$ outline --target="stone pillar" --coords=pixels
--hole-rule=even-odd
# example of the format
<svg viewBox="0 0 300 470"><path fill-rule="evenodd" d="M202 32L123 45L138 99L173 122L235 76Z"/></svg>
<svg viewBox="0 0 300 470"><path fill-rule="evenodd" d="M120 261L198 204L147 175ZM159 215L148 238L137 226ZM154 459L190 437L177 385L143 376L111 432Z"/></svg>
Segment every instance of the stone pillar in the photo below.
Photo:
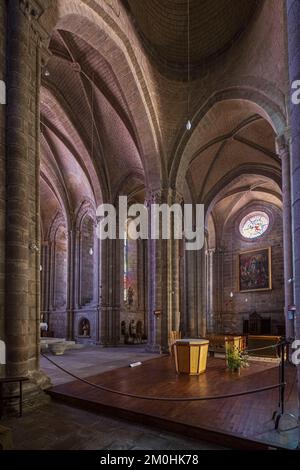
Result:
<svg viewBox="0 0 300 470"><path fill-rule="evenodd" d="M203 249L197 251L197 296L197 330L196 332L197 336L206 337L206 327L207 329L206 320L206 258L205 247L201 248Z"/></svg>
<svg viewBox="0 0 300 470"><path fill-rule="evenodd" d="M4 100L0 102L0 189L1 187L0 194L0 340L4 341L5 331L5 324L4 320L5 310L5 202L6 198L5 189L5 117L6 107ZM6 2L0 2L0 38L2 39L0 43L0 80L5 83L6 78L5 75L6 53ZM0 365L0 375L1 373L1 369L5 369Z"/></svg>
<svg viewBox="0 0 300 470"><path fill-rule="evenodd" d="M293 304L293 258L292 235L292 223L291 200L291 184L290 161L290 153L288 140L286 136L282 135L277 140L277 152L281 160L282 166L282 190L283 212L283 228L284 226L283 234L284 256L284 275L285 297L285 320L286 338L294 337L294 321L288 318L288 306Z"/></svg>
<svg viewBox="0 0 300 470"><path fill-rule="evenodd" d="M149 297L148 304L149 308L148 333L148 340L147 351L156 351L169 352L169 339L171 330L179 331L180 325L180 298L179 291L180 271L179 240L174 239L174 226L172 212L170 220L170 239L162 239L161 224L159 239L155 240L150 239L152 216L152 204L166 204L170 207L174 204L180 204L182 199L174 190L167 189L153 193L149 196L147 203L148 207L149 223L148 258L148 293ZM153 313L158 311L162 313L158 316Z"/></svg>
<svg viewBox="0 0 300 470"><path fill-rule="evenodd" d="M146 351L160 353L162 340L161 336L162 322L166 323L167 315L163 310L162 299L162 248L162 240L151 240L151 222L152 204L161 204L161 193L159 191L149 194L146 204L148 211L148 217L149 225L148 229L149 233L149 237L147 241L148 280L148 340L146 348ZM155 313L161 312L161 315L155 315Z"/></svg>
<svg viewBox="0 0 300 470"><path fill-rule="evenodd" d="M196 301L197 297L196 286L197 274L196 270L197 266L195 253L192 251L185 251L186 267L185 273L186 271L185 279L187 296L186 300L185 323L185 332L188 337L195 337L197 334L197 320L196 322L197 314Z"/></svg>
<svg viewBox="0 0 300 470"><path fill-rule="evenodd" d="M300 340L300 104L295 104L290 99L290 120L291 142L291 157L292 191L292 206L293 228L294 273L295 282L294 283L294 292L296 308L297 308L295 322L295 338ZM287 21L288 43L289 65L290 93L292 94L292 86L293 82L300 79L300 4L299 0L287 0L286 4L287 8ZM300 402L300 365L297 366L298 380L299 400Z"/></svg>
<svg viewBox="0 0 300 470"><path fill-rule="evenodd" d="M209 332L213 333L213 324L214 306L213 302L214 298L213 295L215 287L214 284L214 259L215 249L208 249L206 253L206 305L207 319L207 323L206 327Z"/></svg>
<svg viewBox="0 0 300 470"><path fill-rule="evenodd" d="M102 346L118 346L120 339L120 297L121 293L120 276L120 241L107 239L102 241L101 250L101 308L99 326L99 341Z"/></svg>
<svg viewBox="0 0 300 470"><path fill-rule="evenodd" d="M8 6L8 51L7 72L7 90L8 96L6 130L7 145L6 174L7 211L6 226L6 332L7 354L7 375L28 375L29 348L28 338L29 322L29 256L38 256L29 251L29 206L28 202L29 190L29 112L28 101L30 97L30 66L27 62L30 44L30 22L20 9L19 2L9 1Z"/></svg>
<svg viewBox="0 0 300 470"><path fill-rule="evenodd" d="M147 269L146 262L145 244L145 240L137 240L137 273L138 295L138 310L143 316L143 332L146 333L147 331L146 302L146 297L145 286Z"/></svg>
<svg viewBox="0 0 300 470"><path fill-rule="evenodd" d="M68 262L67 283L67 340L74 340L75 333L75 329L78 325L74 325L74 313L75 291L75 282L74 284L75 276L75 268L76 246L76 232L75 228L68 231L68 243L67 258Z"/></svg>
<svg viewBox="0 0 300 470"><path fill-rule="evenodd" d="M40 316L40 246L39 187L39 95L41 64L40 36L35 29L35 20L40 13L30 3L21 0L7 2L8 13L7 30L7 94L6 131L6 282L5 327L7 350L7 374L11 376L22 375L29 375L35 383L42 385L42 374L38 374L39 364Z"/></svg>

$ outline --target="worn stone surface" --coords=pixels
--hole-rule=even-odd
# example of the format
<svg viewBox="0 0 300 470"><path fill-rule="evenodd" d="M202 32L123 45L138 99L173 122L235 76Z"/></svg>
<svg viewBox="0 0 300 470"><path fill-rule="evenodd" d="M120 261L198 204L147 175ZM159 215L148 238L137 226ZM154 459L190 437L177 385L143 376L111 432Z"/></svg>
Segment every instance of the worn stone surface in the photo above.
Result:
<svg viewBox="0 0 300 470"><path fill-rule="evenodd" d="M181 436L139 425L132 424L116 419L110 418L53 402L48 405L33 411L27 411L22 419L13 418L4 420L3 424L12 430L13 446L14 450L99 450L103 449L120 450L133 450L137 449L150 450L190 450L219 449L223 447L201 441L197 441Z"/></svg>

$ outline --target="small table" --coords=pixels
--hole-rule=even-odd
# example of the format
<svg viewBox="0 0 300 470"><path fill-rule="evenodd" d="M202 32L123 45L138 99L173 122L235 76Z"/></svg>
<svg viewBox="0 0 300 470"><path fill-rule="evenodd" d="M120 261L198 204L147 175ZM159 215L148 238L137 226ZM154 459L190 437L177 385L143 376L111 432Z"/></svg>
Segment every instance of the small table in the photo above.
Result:
<svg viewBox="0 0 300 470"><path fill-rule="evenodd" d="M4 401L6 400L19 399L19 415L21 418L22 414L23 392L23 382L29 381L28 377L0 377L0 419L2 418L4 410ZM4 386L5 384L9 384L11 383L19 383L19 394L17 395L4 396Z"/></svg>
<svg viewBox="0 0 300 470"><path fill-rule="evenodd" d="M176 341L174 349L175 353L176 372L180 374L198 375L206 371L206 369L209 341L205 339L182 339Z"/></svg>

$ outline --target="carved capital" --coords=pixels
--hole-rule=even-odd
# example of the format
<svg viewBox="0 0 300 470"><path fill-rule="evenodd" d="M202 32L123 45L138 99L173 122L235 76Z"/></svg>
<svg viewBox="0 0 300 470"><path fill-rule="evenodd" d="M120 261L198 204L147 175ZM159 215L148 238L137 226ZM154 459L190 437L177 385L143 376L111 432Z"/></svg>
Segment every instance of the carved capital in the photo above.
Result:
<svg viewBox="0 0 300 470"><path fill-rule="evenodd" d="M278 156L281 160L284 158L289 156L290 147L290 133L288 128L285 132L276 138L276 151Z"/></svg>
<svg viewBox="0 0 300 470"><path fill-rule="evenodd" d="M162 191L160 189L156 190L148 191L146 196L145 203L146 207L148 207L148 209L151 204L160 204L162 201Z"/></svg>
<svg viewBox="0 0 300 470"><path fill-rule="evenodd" d="M29 20L31 24L31 28L35 36L38 43L45 47L46 42L48 43L50 36L48 32L43 28L39 21L41 17L46 10L51 4L51 0L19 0L20 9L28 20Z"/></svg>
<svg viewBox="0 0 300 470"><path fill-rule="evenodd" d="M161 189L148 192L146 197L145 204L148 208L150 204L161 204L165 203L171 205L176 203L180 205L183 201L183 199L182 195L172 188L161 188Z"/></svg>
<svg viewBox="0 0 300 470"><path fill-rule="evenodd" d="M44 12L44 6L43 6L41 1L33 0L19 0L21 10L24 14L29 20L37 20L41 17Z"/></svg>

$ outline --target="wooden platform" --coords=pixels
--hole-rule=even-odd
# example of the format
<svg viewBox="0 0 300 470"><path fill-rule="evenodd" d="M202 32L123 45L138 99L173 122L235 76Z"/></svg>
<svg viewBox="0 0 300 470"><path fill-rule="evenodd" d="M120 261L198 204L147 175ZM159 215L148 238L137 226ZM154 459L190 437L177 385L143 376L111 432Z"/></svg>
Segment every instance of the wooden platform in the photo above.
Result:
<svg viewBox="0 0 300 470"><path fill-rule="evenodd" d="M49 392L52 397L77 406L155 426L201 439L217 443L226 447L242 449L261 449L287 447L286 437L281 441L274 429L272 414L277 407L278 399L278 390L274 390L236 398L196 402L161 402L129 398L102 391L79 381L53 387ZM159 397L180 397L221 395L254 389L278 383L278 367L275 363L258 362L243 370L240 376L233 375L225 369L225 360L209 357L206 373L199 376L176 375L173 359L168 356L163 356L159 358L147 361L137 368L122 368L91 377L88 380L94 383L127 393ZM286 382L287 410L295 412L297 408L296 373L294 366L286 366Z"/></svg>

